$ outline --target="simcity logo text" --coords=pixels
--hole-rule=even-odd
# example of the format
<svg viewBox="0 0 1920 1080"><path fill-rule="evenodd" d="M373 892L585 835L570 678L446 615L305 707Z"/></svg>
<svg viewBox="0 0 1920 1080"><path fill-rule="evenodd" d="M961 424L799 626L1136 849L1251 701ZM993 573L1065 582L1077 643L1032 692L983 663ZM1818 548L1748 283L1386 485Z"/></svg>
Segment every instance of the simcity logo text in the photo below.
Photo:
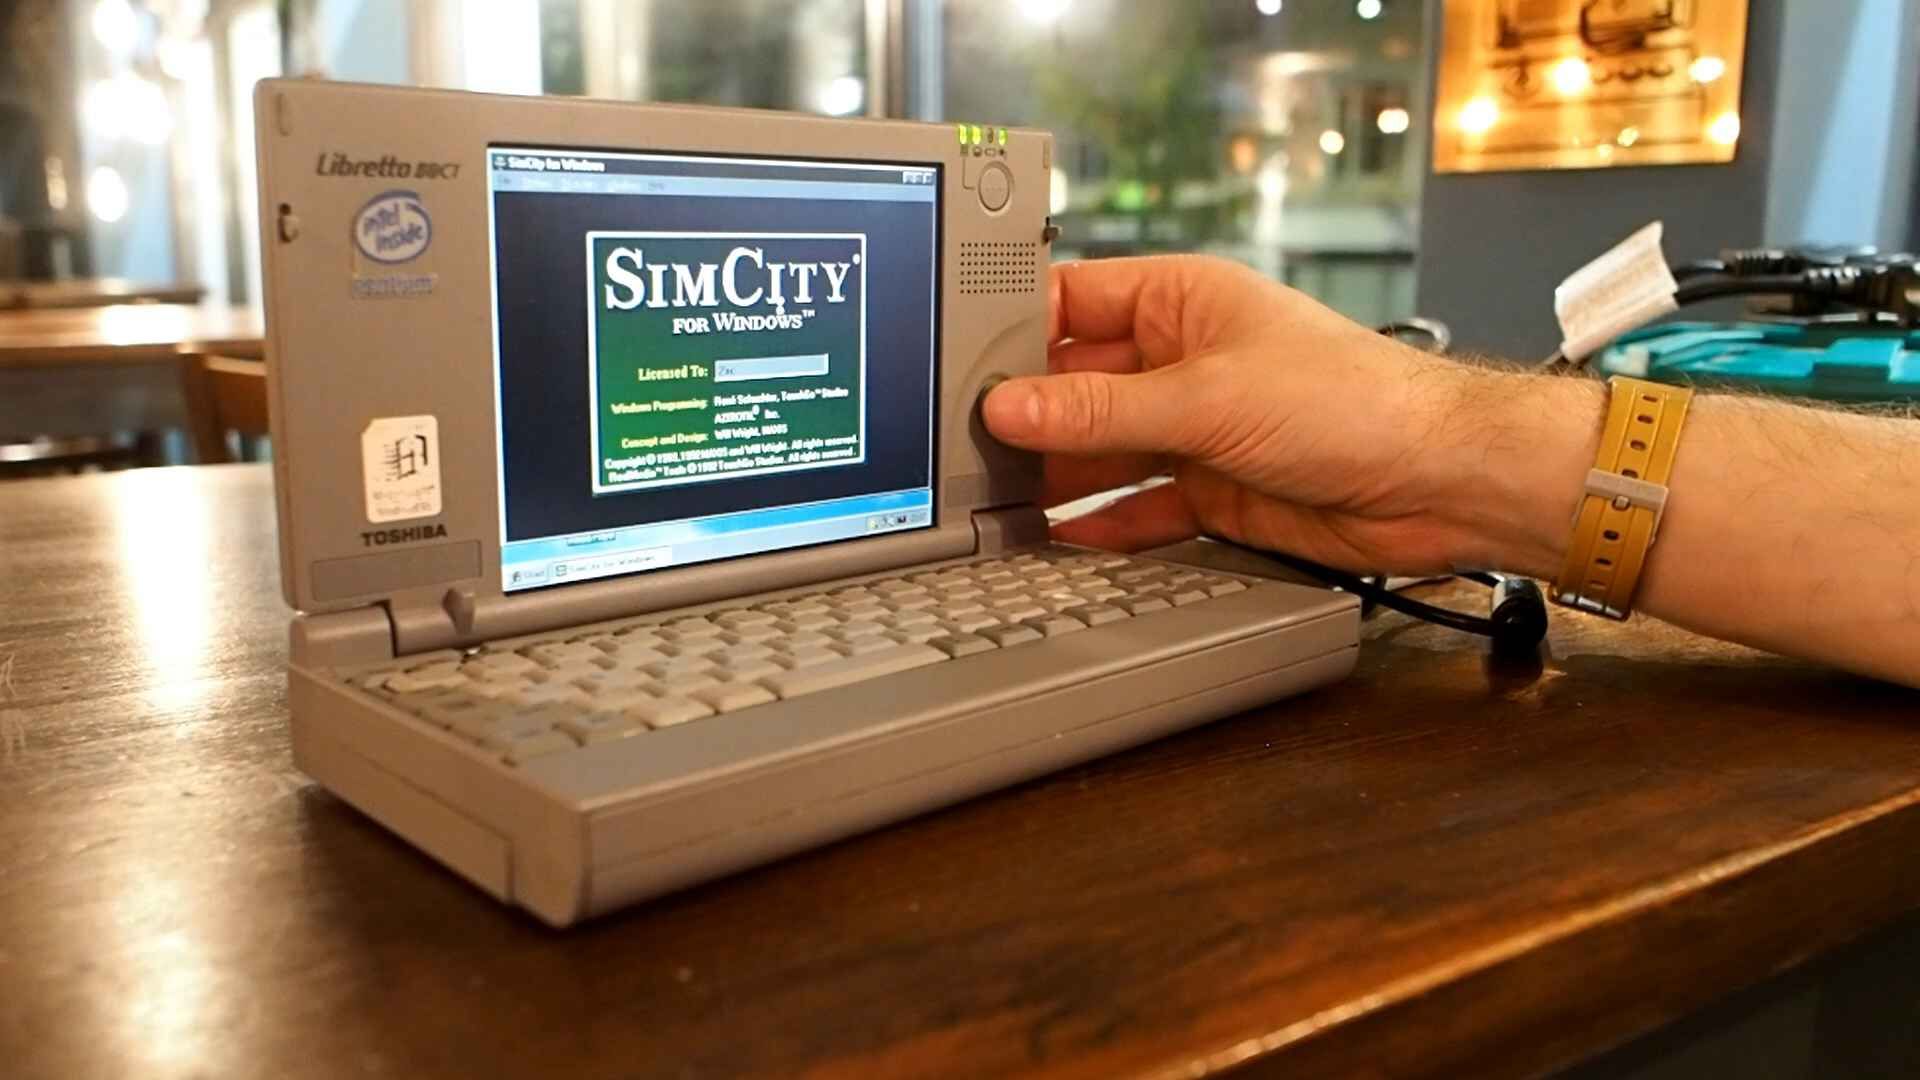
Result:
<svg viewBox="0 0 1920 1080"><path fill-rule="evenodd" d="M763 248L742 246L734 247L721 263L648 263L641 248L619 247L609 252L605 260L604 304L608 310L628 311L643 306L657 308L717 307L722 294L728 306L748 309L767 302L780 314L789 302L805 305L819 301L837 305L847 300L844 288L848 275L861 257L856 253L849 262L785 263L767 261Z"/></svg>

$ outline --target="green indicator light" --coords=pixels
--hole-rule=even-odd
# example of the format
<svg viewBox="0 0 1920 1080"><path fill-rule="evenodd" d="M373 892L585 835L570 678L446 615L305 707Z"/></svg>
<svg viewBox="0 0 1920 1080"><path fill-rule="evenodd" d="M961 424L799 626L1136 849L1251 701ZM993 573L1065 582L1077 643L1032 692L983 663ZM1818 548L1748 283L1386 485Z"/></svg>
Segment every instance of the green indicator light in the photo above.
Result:
<svg viewBox="0 0 1920 1080"><path fill-rule="evenodd" d="M974 145L981 145L984 141L982 128L976 124L971 127L971 140Z"/></svg>
<svg viewBox="0 0 1920 1080"><path fill-rule="evenodd" d="M957 124L957 129L961 146L967 145L969 138L968 124Z"/></svg>
<svg viewBox="0 0 1920 1080"><path fill-rule="evenodd" d="M1000 146L1007 146L1008 138L1008 133L1006 128L999 128L997 131L997 141Z"/></svg>

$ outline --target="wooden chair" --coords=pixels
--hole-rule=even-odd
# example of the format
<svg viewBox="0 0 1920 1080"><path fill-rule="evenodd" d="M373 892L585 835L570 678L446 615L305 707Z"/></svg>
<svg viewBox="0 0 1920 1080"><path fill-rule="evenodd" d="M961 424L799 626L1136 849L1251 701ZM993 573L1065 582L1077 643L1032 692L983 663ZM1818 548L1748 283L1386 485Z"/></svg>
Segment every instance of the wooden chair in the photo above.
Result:
<svg viewBox="0 0 1920 1080"><path fill-rule="evenodd" d="M265 362L213 355L194 354L181 357L181 383L189 421L189 430L198 463L222 463L234 460L226 435L231 431L241 435L243 447L247 439L267 436L269 429Z"/></svg>

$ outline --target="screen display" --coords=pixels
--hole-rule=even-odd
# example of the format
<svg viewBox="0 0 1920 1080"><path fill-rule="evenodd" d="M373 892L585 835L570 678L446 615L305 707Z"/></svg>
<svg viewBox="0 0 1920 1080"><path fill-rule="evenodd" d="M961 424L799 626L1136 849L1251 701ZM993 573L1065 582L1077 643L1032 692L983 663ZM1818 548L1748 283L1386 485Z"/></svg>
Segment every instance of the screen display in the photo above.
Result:
<svg viewBox="0 0 1920 1080"><path fill-rule="evenodd" d="M508 592L925 527L932 525L938 328L939 169L936 165L601 152L494 146L489 151L503 587Z"/></svg>

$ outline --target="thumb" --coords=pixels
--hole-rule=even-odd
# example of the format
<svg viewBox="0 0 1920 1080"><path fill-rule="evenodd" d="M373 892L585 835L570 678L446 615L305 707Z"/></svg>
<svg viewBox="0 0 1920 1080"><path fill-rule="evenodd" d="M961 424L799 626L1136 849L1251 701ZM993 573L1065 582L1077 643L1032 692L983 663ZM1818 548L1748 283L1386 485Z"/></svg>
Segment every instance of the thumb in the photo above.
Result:
<svg viewBox="0 0 1920 1080"><path fill-rule="evenodd" d="M1157 371L1134 374L1076 372L1012 379L994 388L982 404L985 424L995 437L1011 445L1030 450L1076 454L1180 452L1185 421L1175 387Z"/></svg>

